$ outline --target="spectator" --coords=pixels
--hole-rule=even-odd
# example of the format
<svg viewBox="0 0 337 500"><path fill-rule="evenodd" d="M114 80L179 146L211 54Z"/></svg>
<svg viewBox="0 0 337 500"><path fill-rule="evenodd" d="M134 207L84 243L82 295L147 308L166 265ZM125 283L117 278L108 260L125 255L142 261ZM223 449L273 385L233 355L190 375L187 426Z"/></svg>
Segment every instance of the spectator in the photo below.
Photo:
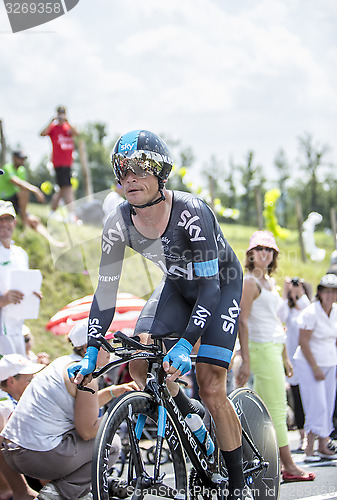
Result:
<svg viewBox="0 0 337 500"><path fill-rule="evenodd" d="M54 166L56 177L56 184L60 187L53 196L51 202L51 209L53 213L57 208L61 197L67 205L71 204L74 200L73 192L71 182L71 168L73 161L74 142L72 138L78 134L77 130L69 124L66 113L66 108L62 106L57 108L57 116L53 118L46 128L42 130L40 136L49 136L52 143L52 162Z"/></svg>
<svg viewBox="0 0 337 500"><path fill-rule="evenodd" d="M23 335L22 333L23 319L13 317L8 315L4 307L9 304L16 304L20 303L24 296L21 291L8 289L8 284L9 272L13 269L20 269L25 270L29 268L28 261L28 256L24 249L15 245L12 240L13 233L17 222L16 217L16 213L12 203L0 200L0 355L15 353L25 355L25 348ZM40 290L34 293L41 299L42 297Z"/></svg>
<svg viewBox="0 0 337 500"><path fill-rule="evenodd" d="M247 273L244 279L243 292L241 303L241 312L239 318L239 336L241 348L242 362L237 378L238 384L243 386L247 381L250 374L250 365L254 378L254 388L264 401L271 415L277 436L281 462L283 466L282 475L284 481L314 481L315 475L311 473L307 474L296 465L293 461L288 443L286 420L286 410L285 371L288 376L292 376L292 367L288 357L285 345L285 332L280 320L277 315L277 309L280 298L276 288L276 282L271 276L276 267L279 250L272 234L267 231L257 231L251 236L249 246L247 250L245 266Z"/></svg>
<svg viewBox="0 0 337 500"><path fill-rule="evenodd" d="M304 415L298 382L298 375L296 367L296 363L293 358L298 345L299 335L299 330L297 320L300 311L310 304L311 290L309 285L302 280L295 278L291 279L287 276L284 281L282 300L279 305L278 310L278 316L285 325L286 329L286 346L289 358L293 366L293 373L292 377L288 377L288 383L289 383L293 401L295 422L300 434L300 442L298 450L302 450L304 441Z"/></svg>
<svg viewBox="0 0 337 500"><path fill-rule="evenodd" d="M44 366L39 364L30 362L23 356L16 354L4 355L0 360L0 432L4 427L15 408L23 392L32 379L33 375L42 369ZM9 500L12 496L12 491L3 474L0 471L0 500Z"/></svg>
<svg viewBox="0 0 337 500"><path fill-rule="evenodd" d="M327 274L322 277L317 288L316 300L300 313L298 320L300 331L299 342L300 346L296 352L295 357L298 368L300 388L305 416L305 429L307 433L307 442L306 453L308 461L314 461L318 458L337 458L337 451L329 441L329 436L333 429L332 419L334 410L336 393L337 337L337 287L337 277L333 274ZM314 442L318 436L318 453L314 453Z"/></svg>
<svg viewBox="0 0 337 500"><path fill-rule="evenodd" d="M26 179L27 176L24 164L27 157L22 151L18 150L13 152L12 157L12 163L5 164L3 168L5 174L0 177L0 199L12 202L16 213L21 216L23 225L27 225L35 229L39 222L38 218L27 213L27 206L29 199L29 194L33 192L38 202L43 203L45 199L44 195L40 189L30 183Z"/></svg>
<svg viewBox="0 0 337 500"><path fill-rule="evenodd" d="M40 363L46 365L50 364L50 357L48 353L44 352L40 352L36 354L32 351L33 343L33 336L31 332L30 328L25 325L23 325L23 333L25 345L26 357L31 361L36 363Z"/></svg>
<svg viewBox="0 0 337 500"><path fill-rule="evenodd" d="M123 190L122 186L117 181L117 184L112 187L111 190L105 198L103 202L102 209L104 213L104 217L103 221L104 225L105 223L108 218L110 214L118 205L124 201Z"/></svg>
<svg viewBox="0 0 337 500"><path fill-rule="evenodd" d="M21 398L14 413L2 433L5 440L3 454L8 465L17 472L50 481L42 488L37 498L41 500L75 500L79 498L83 500L91 499L90 487L91 481L91 461L95 435L100 424L99 409L115 396L138 388L135 382L118 386L111 386L98 391L97 379L93 380L88 385L95 393L81 391L69 381L66 369L69 365L83 357L87 348L87 321L83 321L73 327L68 336L74 347L72 354L58 358L35 377ZM102 348L99 353L98 366L104 366L109 360L110 355ZM114 456L117 461L120 449L120 443L116 438ZM25 428L25 433L20 433L21 428Z"/></svg>

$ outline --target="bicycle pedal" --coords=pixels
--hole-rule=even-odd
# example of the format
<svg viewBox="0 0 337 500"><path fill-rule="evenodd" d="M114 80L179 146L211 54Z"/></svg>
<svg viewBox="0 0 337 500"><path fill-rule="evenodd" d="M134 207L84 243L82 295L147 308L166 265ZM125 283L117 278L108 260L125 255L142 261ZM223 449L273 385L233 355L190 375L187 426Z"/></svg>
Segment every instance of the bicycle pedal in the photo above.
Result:
<svg viewBox="0 0 337 500"><path fill-rule="evenodd" d="M123 499L127 498L128 495L129 497L128 485L127 481L119 479L111 478L112 477L108 478L108 484L109 498L116 498Z"/></svg>

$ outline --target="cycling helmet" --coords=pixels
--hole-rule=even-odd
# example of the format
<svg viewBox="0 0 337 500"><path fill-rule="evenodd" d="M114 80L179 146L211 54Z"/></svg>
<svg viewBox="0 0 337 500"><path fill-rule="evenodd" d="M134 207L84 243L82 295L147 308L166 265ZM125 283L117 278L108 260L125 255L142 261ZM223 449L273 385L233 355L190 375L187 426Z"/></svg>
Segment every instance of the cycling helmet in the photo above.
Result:
<svg viewBox="0 0 337 500"><path fill-rule="evenodd" d="M132 213L135 214L134 207L139 208L145 208L159 203L166 199L163 192L164 182L168 177L172 169L173 161L170 153L164 141L158 135L146 130L134 130L123 135L117 140L112 152L112 160L113 170L116 178L119 184L129 169L138 175L142 172L154 174L158 179L158 189L160 194L159 198L143 205L132 205Z"/></svg>
<svg viewBox="0 0 337 500"><path fill-rule="evenodd" d="M146 130L134 130L123 135L119 138L114 146L112 153L112 162L114 173L119 183L128 169L134 171L134 167L139 167L145 171L156 175L161 182L165 181L168 177L172 169L173 161L170 153L164 141L158 135Z"/></svg>

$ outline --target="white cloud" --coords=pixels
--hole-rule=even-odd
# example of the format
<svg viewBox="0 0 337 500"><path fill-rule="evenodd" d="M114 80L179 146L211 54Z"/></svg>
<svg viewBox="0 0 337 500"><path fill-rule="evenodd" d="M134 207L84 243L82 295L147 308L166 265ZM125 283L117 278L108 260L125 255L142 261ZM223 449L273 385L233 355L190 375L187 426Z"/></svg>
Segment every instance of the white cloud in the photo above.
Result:
<svg viewBox="0 0 337 500"><path fill-rule="evenodd" d="M112 135L136 127L150 128L181 140L185 146L192 146L200 165L213 153L226 163L230 154L241 160L249 148L254 149L258 159L268 167L272 162L274 154L281 146L293 158L296 153L296 138L307 130L320 140L334 146L337 100L335 67L337 58L335 25L337 14L336 1L322 0L319 4L314 0L264 0L232 2L228 0L142 0L95 0L95 9L91 0L82 0L71 12L47 25L21 34L0 34L0 57L2 62L1 93L7 97L1 111L9 141L13 145L20 141L35 162L50 149L48 141L39 138L37 134L52 116L56 105L63 103L68 106L70 119L79 127L90 121L105 120ZM8 24L0 9L0 30L8 30ZM336 162L336 151L332 150L332 157Z"/></svg>

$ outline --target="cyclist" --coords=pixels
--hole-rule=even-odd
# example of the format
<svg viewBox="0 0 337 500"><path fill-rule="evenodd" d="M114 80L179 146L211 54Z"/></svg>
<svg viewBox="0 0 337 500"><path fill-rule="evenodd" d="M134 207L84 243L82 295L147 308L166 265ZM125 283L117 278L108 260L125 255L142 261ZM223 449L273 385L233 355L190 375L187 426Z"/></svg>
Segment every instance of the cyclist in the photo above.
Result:
<svg viewBox="0 0 337 500"><path fill-rule="evenodd" d="M97 289L95 293L89 317L88 348L85 358L69 370L70 379L79 383L94 371L99 345L96 337L106 332L114 316L117 290L126 245L160 266L164 273L163 279L144 307L136 326L135 334L149 334L153 337L176 333L180 337L177 343L168 351L163 364L172 396L181 396L177 385L171 382L191 369L190 352L200 337L201 343L197 357L196 371L200 396L211 414L216 425L217 437L229 474L229 487L230 499L252 499L250 491L245 485L242 461L241 430L240 422L226 394L226 376L237 334L237 327L242 287L242 270L238 259L222 234L219 224L210 208L193 194L166 190L165 185L173 164L172 158L164 141L158 136L146 130L136 130L121 136L115 144L112 155L113 169L118 182L122 185L126 200L112 212L106 222L102 237L102 252Z"/></svg>

